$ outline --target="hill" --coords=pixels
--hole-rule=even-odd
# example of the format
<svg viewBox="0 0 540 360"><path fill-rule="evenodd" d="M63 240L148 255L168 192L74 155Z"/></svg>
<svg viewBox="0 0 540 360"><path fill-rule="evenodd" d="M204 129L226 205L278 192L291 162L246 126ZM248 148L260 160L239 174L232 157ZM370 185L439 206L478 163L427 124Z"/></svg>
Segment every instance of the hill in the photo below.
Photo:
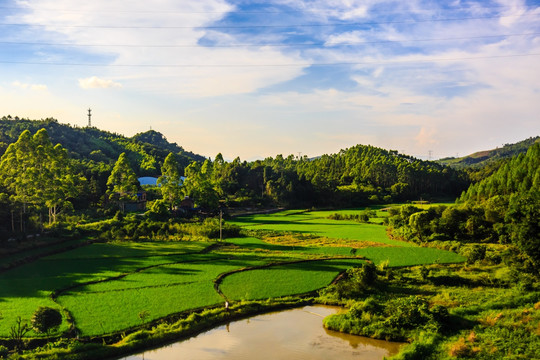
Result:
<svg viewBox="0 0 540 360"><path fill-rule="evenodd" d="M101 130L94 127L87 127L81 128L59 123L56 119L51 118L36 120L13 118L4 116L0 120L0 156L4 153L8 145L16 141L21 133L26 129L35 134L40 128L45 128L50 137L51 141L55 144L59 143L68 150L70 157L76 162L95 167L108 168L112 166L122 152L126 153L130 162L138 176L154 176L160 174L160 168L166 156L171 152L176 154L180 165L184 168L193 161L204 161L204 157L185 150L175 143L169 143L162 134L152 130L137 134L130 138L122 135Z"/></svg>
<svg viewBox="0 0 540 360"><path fill-rule="evenodd" d="M531 146L535 143L540 142L540 136L536 136L513 144L505 144L503 147L494 149L477 152L466 156L457 158L453 157L444 158L437 161L441 164L449 166L458 169L462 169L470 167L478 169L504 159L508 159L521 153L526 153L530 146Z"/></svg>

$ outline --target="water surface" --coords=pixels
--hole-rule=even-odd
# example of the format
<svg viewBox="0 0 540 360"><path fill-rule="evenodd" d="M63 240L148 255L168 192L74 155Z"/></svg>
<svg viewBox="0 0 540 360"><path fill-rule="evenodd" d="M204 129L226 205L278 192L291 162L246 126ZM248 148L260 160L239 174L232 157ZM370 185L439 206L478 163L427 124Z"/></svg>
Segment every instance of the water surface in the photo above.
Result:
<svg viewBox="0 0 540 360"><path fill-rule="evenodd" d="M183 359L212 360L251 360L255 359L268 360L284 359L307 360L326 360L330 359L351 360L381 360L385 356L396 354L402 344L373 339L326 330L322 325L322 318L337 312L340 308L321 306L308 306L301 308L260 315L248 319L231 322L227 325L221 326L189 339L160 348L124 358L126 360L179 360Z"/></svg>

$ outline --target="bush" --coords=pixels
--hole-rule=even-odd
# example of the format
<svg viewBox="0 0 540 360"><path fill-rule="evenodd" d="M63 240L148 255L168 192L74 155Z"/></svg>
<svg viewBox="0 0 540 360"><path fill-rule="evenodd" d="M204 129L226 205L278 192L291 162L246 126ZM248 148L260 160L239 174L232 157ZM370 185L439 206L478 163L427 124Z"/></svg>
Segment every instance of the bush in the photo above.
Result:
<svg viewBox="0 0 540 360"><path fill-rule="evenodd" d="M412 329L425 324L432 319L431 315L428 309L428 302L420 297L414 296L409 296L409 297L392 300L387 303L385 310L387 317L386 323L391 327L396 328Z"/></svg>
<svg viewBox="0 0 540 360"><path fill-rule="evenodd" d="M61 325L62 321L62 316L60 312L56 309L48 307L39 307L34 313L31 319L31 324L34 331L41 333L45 333L48 335L51 330L55 330Z"/></svg>

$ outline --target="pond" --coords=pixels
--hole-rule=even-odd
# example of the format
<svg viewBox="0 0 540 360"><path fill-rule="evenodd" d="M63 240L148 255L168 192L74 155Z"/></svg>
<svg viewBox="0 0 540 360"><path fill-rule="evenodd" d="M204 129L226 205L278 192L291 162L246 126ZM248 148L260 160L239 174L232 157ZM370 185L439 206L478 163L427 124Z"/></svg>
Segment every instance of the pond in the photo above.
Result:
<svg viewBox="0 0 540 360"><path fill-rule="evenodd" d="M221 326L189 339L150 351L122 358L126 360L164 360L195 359L199 360L290 359L319 359L323 360L332 359L381 360L385 356L390 356L397 353L402 344L373 339L326 330L322 325L322 318L341 310L337 307L317 306L306 307L260 315Z"/></svg>

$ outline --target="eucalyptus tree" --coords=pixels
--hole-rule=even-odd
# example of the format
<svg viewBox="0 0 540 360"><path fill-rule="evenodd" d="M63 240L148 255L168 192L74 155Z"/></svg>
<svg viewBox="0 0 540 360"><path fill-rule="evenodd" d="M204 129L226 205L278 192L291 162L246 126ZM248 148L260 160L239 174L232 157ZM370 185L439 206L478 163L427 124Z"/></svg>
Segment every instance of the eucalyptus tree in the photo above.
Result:
<svg viewBox="0 0 540 360"><path fill-rule="evenodd" d="M163 165L161 169L162 175L158 179L157 183L161 186L161 191L163 199L168 205L170 210L180 201L181 197L181 188L182 182L180 177L179 166L178 162L175 155L173 153L169 153L169 155L165 159Z"/></svg>
<svg viewBox="0 0 540 360"><path fill-rule="evenodd" d="M47 207L49 212L49 224L56 222L57 216L62 208L67 208L71 204L65 200L76 195L77 190L75 184L84 180L75 174L71 166L67 152L60 144L53 146L45 129L41 129L32 136L29 130L23 131L16 142L10 145L0 160L0 183L9 195L12 206L18 207L21 215L21 231L23 230L22 219L28 208L32 207L39 211L42 207Z"/></svg>
<svg viewBox="0 0 540 360"><path fill-rule="evenodd" d="M107 189L106 193L110 200L117 201L120 205L123 212L125 208L125 202L130 201L135 201L137 198L137 192L140 185L136 175L128 161L126 153L121 153L113 168L110 176L107 181Z"/></svg>
<svg viewBox="0 0 540 360"><path fill-rule="evenodd" d="M182 187L182 191L183 195L192 197L196 204L204 208L215 209L219 206L219 196L212 181L212 167L210 161L206 160L201 166L198 162L192 162L185 170L185 174L186 178Z"/></svg>

